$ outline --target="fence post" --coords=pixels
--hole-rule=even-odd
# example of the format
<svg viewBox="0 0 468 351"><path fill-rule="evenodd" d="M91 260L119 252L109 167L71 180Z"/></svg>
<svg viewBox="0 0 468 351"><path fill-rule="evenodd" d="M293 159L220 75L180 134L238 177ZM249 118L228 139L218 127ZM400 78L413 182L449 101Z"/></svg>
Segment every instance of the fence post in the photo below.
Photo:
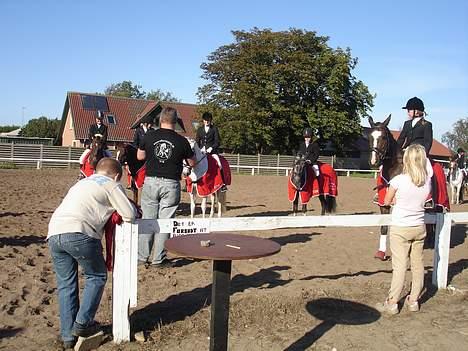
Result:
<svg viewBox="0 0 468 351"><path fill-rule="evenodd" d="M260 153L258 153L258 157L257 164L258 167L257 174L260 175L260 157L261 157Z"/></svg>
<svg viewBox="0 0 468 351"><path fill-rule="evenodd" d="M71 159L71 146L69 146L68 149L68 160L70 161ZM71 167L71 163L69 162L68 163L68 169L72 168Z"/></svg>
<svg viewBox="0 0 468 351"><path fill-rule="evenodd" d="M451 232L451 217L450 213L436 213L436 225L433 268L432 283L439 289L447 287L449 255Z"/></svg>
<svg viewBox="0 0 468 351"><path fill-rule="evenodd" d="M14 156L14 142L12 142L11 145L11 153L10 151L11 154L10 156L13 160Z"/></svg>
<svg viewBox="0 0 468 351"><path fill-rule="evenodd" d="M277 159L277 177L279 174L280 159L280 155L278 152Z"/></svg>
<svg viewBox="0 0 468 351"><path fill-rule="evenodd" d="M334 168L335 160L335 155L332 155L331 163L331 167Z"/></svg>
<svg viewBox="0 0 468 351"><path fill-rule="evenodd" d="M37 169L41 169L42 168L43 152L43 146L45 145L41 144L40 145L40 155L39 160L37 165Z"/></svg>
<svg viewBox="0 0 468 351"><path fill-rule="evenodd" d="M240 166L239 168L240 164L240 153L238 153L237 156L237 172L239 175L240 171Z"/></svg>

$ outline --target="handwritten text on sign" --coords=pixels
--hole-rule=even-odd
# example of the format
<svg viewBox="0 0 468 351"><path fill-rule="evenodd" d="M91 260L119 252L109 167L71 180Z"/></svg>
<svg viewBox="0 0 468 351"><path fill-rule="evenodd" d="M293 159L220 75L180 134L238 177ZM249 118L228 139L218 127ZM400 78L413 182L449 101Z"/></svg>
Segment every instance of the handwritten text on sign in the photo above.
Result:
<svg viewBox="0 0 468 351"><path fill-rule="evenodd" d="M180 236L194 234L202 234L210 232L210 221L207 219L198 219L195 221L191 219L179 219L177 220L173 220L172 227L172 233L171 237L175 237Z"/></svg>

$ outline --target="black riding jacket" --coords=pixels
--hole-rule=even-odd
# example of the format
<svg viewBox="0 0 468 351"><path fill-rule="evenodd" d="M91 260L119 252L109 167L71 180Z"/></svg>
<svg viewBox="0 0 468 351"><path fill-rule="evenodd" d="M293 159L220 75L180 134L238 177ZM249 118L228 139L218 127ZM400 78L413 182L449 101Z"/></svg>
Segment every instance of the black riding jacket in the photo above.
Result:
<svg viewBox="0 0 468 351"><path fill-rule="evenodd" d="M199 127L196 134L196 141L199 147L207 149L210 147L212 148L211 154L216 154L219 152L220 142L220 138L218 129L215 125L210 125L208 132L205 132L205 127L203 126Z"/></svg>
<svg viewBox="0 0 468 351"><path fill-rule="evenodd" d="M107 142L108 132L108 128L106 125L102 124L99 126L96 124L92 124L89 129L89 133L88 138L90 140L92 140L96 134L101 134L102 136L102 140L104 144Z"/></svg>
<svg viewBox="0 0 468 351"><path fill-rule="evenodd" d="M301 142L298 153L302 154L307 159L305 160L309 160L311 164L316 164L318 160L319 156L320 150L318 142L315 140L309 143L308 147L306 147L305 142Z"/></svg>
<svg viewBox="0 0 468 351"><path fill-rule="evenodd" d="M428 155L433 142L433 138L432 123L422 118L415 124L414 128L412 125L412 120L408 120L405 122L397 141L398 145L402 148L405 148L413 144L418 144L423 145Z"/></svg>

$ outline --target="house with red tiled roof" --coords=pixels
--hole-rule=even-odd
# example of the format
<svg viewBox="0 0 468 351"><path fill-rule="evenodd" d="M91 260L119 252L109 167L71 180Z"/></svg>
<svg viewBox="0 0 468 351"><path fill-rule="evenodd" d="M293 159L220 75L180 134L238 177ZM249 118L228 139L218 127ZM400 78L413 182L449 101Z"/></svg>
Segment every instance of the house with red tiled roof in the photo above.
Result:
<svg viewBox="0 0 468 351"><path fill-rule="evenodd" d="M139 124L140 120L150 118L157 121L162 108L168 106L174 107L178 112L182 125L178 125L176 129L181 135L189 137L194 137L200 118L197 112L197 105L175 102L157 102L152 100L138 99L97 94L74 92L68 92L66 98L62 115L62 122L59 137L56 143L63 146L69 146L82 147L87 138L90 125L94 124L99 111L104 117L104 122L108 127L108 144L111 148L117 142L132 142L135 131L131 128L136 128Z"/></svg>

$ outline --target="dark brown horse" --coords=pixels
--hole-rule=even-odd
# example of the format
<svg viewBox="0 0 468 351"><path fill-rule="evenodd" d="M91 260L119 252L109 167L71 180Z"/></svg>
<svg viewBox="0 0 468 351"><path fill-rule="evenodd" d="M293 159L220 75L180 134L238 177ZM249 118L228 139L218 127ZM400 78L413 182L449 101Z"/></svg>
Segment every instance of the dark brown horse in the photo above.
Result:
<svg viewBox="0 0 468 351"><path fill-rule="evenodd" d="M130 189L133 194L133 198L134 202L138 204L139 196L139 192L141 189L144 181L145 173L145 160L137 160L137 147L130 143L121 143L117 145L117 158L122 166L127 166L127 170L129 178L129 183Z"/></svg>
<svg viewBox="0 0 468 351"><path fill-rule="evenodd" d="M80 174L79 179L82 179L88 177L94 173L95 168L97 164L102 158L106 157L106 153L105 146L102 139L97 136L92 139L91 143L90 148L85 150L80 160L82 162L80 165Z"/></svg>
<svg viewBox="0 0 468 351"><path fill-rule="evenodd" d="M290 185L288 190L291 191L291 184L294 191L294 200L290 199L293 203L293 215L297 215L299 199L301 196L301 191L312 191L312 187L310 185L314 178L311 176L312 168L306 161L305 157L299 154L295 157L290 178ZM321 215L333 213L336 211L336 200L334 196L319 194L319 198L321 206ZM307 202L302 203L302 211L303 215L306 215L307 209ZM310 188L306 190L308 184Z"/></svg>
<svg viewBox="0 0 468 351"><path fill-rule="evenodd" d="M384 122L376 122L369 116L370 129L368 134L370 154L369 163L371 167L381 167L381 183L375 188L378 190L388 187L390 179L403 172L403 151L396 141L387 126L392 118L390 114ZM434 225L427 225L427 240L429 245L432 245L434 241ZM381 236L382 244L386 242L386 238L388 231L388 226L381 226ZM391 206L385 206L380 203L379 204L381 214L390 214L391 210ZM378 250L374 257L384 260L388 259L384 251ZM439 207L434 207L432 201L427 207L426 212L435 212L442 209Z"/></svg>

